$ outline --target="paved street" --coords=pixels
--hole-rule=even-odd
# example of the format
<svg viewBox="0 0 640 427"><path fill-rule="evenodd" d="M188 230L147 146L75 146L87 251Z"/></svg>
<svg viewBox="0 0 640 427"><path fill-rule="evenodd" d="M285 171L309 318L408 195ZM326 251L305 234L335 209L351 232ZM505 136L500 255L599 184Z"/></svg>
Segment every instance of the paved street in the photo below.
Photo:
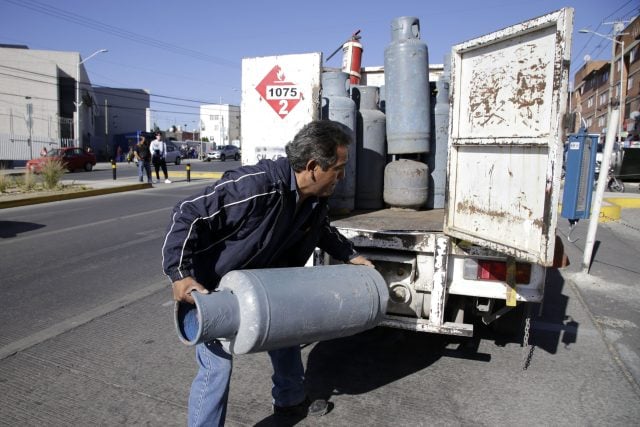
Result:
<svg viewBox="0 0 640 427"><path fill-rule="evenodd" d="M0 425L185 425L188 387L195 370L193 350L178 341L172 322L173 303L166 279L160 271L160 247L172 203L207 184L205 178L188 183L177 179L174 184L123 193L0 210L0 268L4 273L0 289ZM588 221L581 221L569 237L567 220L559 219L559 230L572 263L567 269L549 271L543 315L534 322L531 339L536 346L529 370L521 370L525 350L514 342L507 342L480 327L472 340L378 328L355 336L308 345L303 350L309 394L330 399L332 412L317 420L299 420L298 425L352 426L357 425L635 425L640 416L640 315L640 210L622 209L620 220L600 224L597 237L599 242L589 276L580 271ZM278 425L270 413L270 364L265 353L235 357L227 425Z"/></svg>

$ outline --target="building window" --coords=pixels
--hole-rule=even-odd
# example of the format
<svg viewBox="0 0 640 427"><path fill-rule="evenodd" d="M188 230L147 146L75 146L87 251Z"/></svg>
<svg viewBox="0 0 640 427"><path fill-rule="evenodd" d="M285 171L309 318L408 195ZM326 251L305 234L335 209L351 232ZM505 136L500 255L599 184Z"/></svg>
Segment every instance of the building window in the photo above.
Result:
<svg viewBox="0 0 640 427"><path fill-rule="evenodd" d="M608 81L609 76L609 72L607 71L603 73L602 78L602 82L604 82Z"/></svg>
<svg viewBox="0 0 640 427"><path fill-rule="evenodd" d="M633 86L633 76L631 77L629 77L627 81L627 90L631 90Z"/></svg>
<svg viewBox="0 0 640 427"><path fill-rule="evenodd" d="M619 72L620 72L622 64L622 60L618 60L616 64L616 71Z"/></svg>
<svg viewBox="0 0 640 427"><path fill-rule="evenodd" d="M591 96L590 98L589 96L587 103L587 107L592 107L593 105L593 96Z"/></svg>
<svg viewBox="0 0 640 427"><path fill-rule="evenodd" d="M585 120L587 128L591 127L592 123L592 118L590 117Z"/></svg>
<svg viewBox="0 0 640 427"><path fill-rule="evenodd" d="M603 94L601 94L599 98L599 105L601 106L606 104L607 102L607 94L605 93Z"/></svg>
<svg viewBox="0 0 640 427"><path fill-rule="evenodd" d="M604 127L605 123L605 118L606 117L602 116L598 119L598 126L600 127Z"/></svg>
<svg viewBox="0 0 640 427"><path fill-rule="evenodd" d="M630 51L629 56L629 63L633 63L635 60L637 55L636 54L638 50L640 47L636 46L635 48Z"/></svg>

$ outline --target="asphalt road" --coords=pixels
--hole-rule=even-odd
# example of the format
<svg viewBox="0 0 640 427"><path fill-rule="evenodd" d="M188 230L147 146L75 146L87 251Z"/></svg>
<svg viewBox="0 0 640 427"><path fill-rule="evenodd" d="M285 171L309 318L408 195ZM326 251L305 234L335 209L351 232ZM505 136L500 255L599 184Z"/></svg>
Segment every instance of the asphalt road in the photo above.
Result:
<svg viewBox="0 0 640 427"><path fill-rule="evenodd" d="M138 191L0 210L0 326L0 425L185 425L187 392L195 369L192 350L179 342L173 328L171 294L160 266L160 248L172 205L208 183L204 181L181 182ZM637 301L638 265L618 253L613 260L603 250L623 238L630 256L638 255L636 216L626 219L631 228L602 227L599 237L602 241L593 272L606 276L616 266L614 294L581 278L575 257L569 270L550 270L542 316L535 321L531 339L536 346L529 370L521 370L525 349L482 328L472 340L378 328L356 336L307 345L304 350L308 391L312 396L329 398L333 411L318 420L302 420L298 424L342 426L365 425L635 425L640 416L640 401L632 357L637 356ZM235 357L227 425L276 425L270 413L270 366L265 353ZM584 239L584 225L571 237ZM580 240L568 250L578 252ZM606 297L606 306L597 302Z"/></svg>

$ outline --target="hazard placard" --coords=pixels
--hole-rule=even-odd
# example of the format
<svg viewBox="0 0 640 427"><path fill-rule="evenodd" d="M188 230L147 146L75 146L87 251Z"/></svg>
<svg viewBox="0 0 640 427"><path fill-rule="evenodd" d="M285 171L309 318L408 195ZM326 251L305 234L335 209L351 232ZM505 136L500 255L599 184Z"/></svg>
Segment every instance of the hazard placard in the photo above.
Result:
<svg viewBox="0 0 640 427"><path fill-rule="evenodd" d="M322 64L322 54L318 52L301 54L248 58L242 59L242 84L241 125L242 165L253 164L264 159L276 160L278 157L286 157L285 146L305 124L320 117L320 83Z"/></svg>
<svg viewBox="0 0 640 427"><path fill-rule="evenodd" d="M292 81L288 81L285 72L279 65L275 65L267 74L264 78L255 88L261 96L281 118L285 118L299 102L303 97L301 88Z"/></svg>

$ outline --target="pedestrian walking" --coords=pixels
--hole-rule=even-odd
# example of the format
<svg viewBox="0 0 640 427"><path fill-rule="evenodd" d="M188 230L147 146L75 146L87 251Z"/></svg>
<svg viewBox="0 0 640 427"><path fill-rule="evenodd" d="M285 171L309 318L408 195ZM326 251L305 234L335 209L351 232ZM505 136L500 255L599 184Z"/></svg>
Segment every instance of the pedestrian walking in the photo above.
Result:
<svg viewBox="0 0 640 427"><path fill-rule="evenodd" d="M262 160L258 164L227 171L215 184L177 204L174 208L163 248L163 269L172 282L174 300L194 303L192 292L208 293L216 288L221 277L230 271L238 269L303 266L317 246L337 259L348 263L372 266L371 262L356 252L350 242L328 223L328 200L339 180L344 178L352 132L343 125L326 119L306 124L285 148L287 157L274 160ZM232 357L216 339L196 346L197 373L191 387L188 405L189 426L224 425L232 367ZM304 373L300 345L268 352L273 368L272 402L274 414L279 417L317 415L325 414L329 404L323 400L313 400L304 392Z"/></svg>
<svg viewBox="0 0 640 427"><path fill-rule="evenodd" d="M152 156L152 162L154 166L156 178L156 184L160 179L159 174L159 170L161 167L165 179L164 182L167 183L171 183L168 177L168 174L166 162L166 152L167 154L166 143L162 140L162 136L160 132L156 132L154 141L151 142L150 147L151 152Z"/></svg>
<svg viewBox="0 0 640 427"><path fill-rule="evenodd" d="M148 183L152 183L151 168L151 154L148 141L145 136L140 136L139 142L136 146L134 151L138 169L138 173L139 181L143 183L143 170L146 174L147 180Z"/></svg>

